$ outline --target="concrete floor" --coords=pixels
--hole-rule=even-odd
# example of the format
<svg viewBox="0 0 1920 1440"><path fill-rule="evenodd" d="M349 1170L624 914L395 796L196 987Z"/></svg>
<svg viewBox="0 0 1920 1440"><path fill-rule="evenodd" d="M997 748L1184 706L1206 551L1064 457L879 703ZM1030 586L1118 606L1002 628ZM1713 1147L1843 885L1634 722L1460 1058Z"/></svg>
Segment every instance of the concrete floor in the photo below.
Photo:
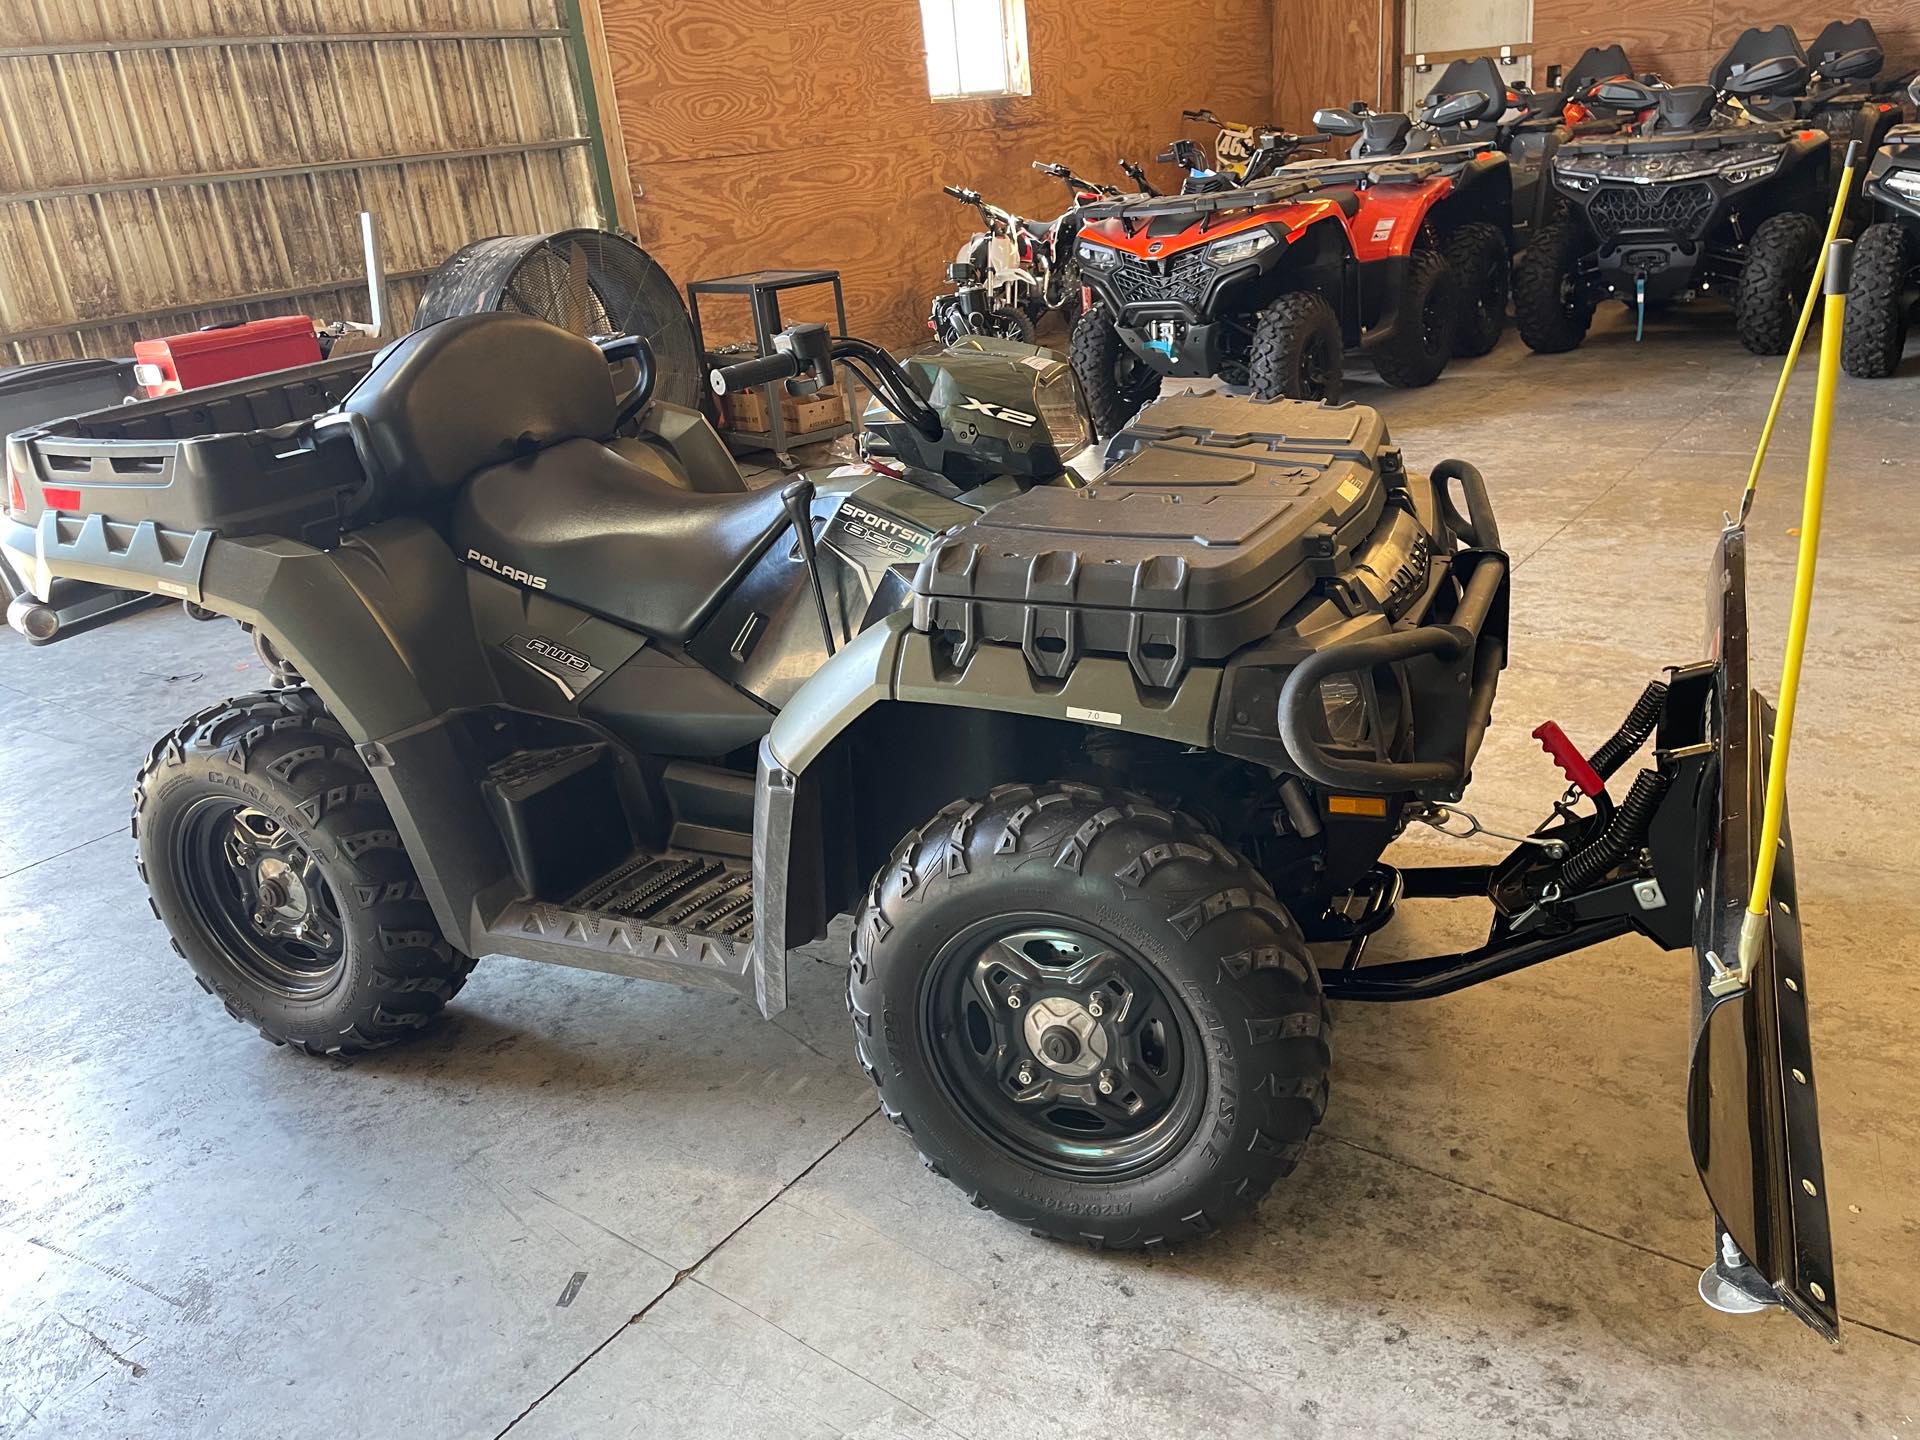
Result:
<svg viewBox="0 0 1920 1440"><path fill-rule="evenodd" d="M925 1174L851 1062L838 968L804 965L777 1024L713 996L491 958L435 1030L413 1046L346 1063L315 1063L266 1046L202 995L148 913L125 831L128 780L155 734L198 705L264 680L237 631L157 611L43 652L0 637L0 1433L24 1436L966 1436L1905 1436L1920 1430L1920 901L1911 883L1920 845L1905 799L1920 777L1904 728L1920 699L1913 558L1920 546L1913 365L1900 380L1846 385L1794 779L1794 815L1845 1344L1832 1351L1785 1317L1718 1317L1694 1298L1710 1224L1688 1160L1680 1102L1688 1034L1688 963L1627 940L1426 1006L1339 1011L1331 1109L1304 1162L1251 1223L1165 1259L1094 1255L1029 1238ZM1659 667L1697 654L1708 556L1769 395L1773 365L1747 357L1717 316L1660 325L1641 347L1615 318L1574 356L1534 358L1514 341L1415 393L1357 383L1419 467L1460 454L1487 472L1515 569L1513 662L1469 806L1500 829L1529 823L1560 781L1526 734L1543 717L1593 745ZM1754 606L1764 673L1776 669L1794 546L1806 411L1800 386L1755 517ZM1467 938L1475 918L1430 906L1399 919L1376 953L1413 953Z"/></svg>

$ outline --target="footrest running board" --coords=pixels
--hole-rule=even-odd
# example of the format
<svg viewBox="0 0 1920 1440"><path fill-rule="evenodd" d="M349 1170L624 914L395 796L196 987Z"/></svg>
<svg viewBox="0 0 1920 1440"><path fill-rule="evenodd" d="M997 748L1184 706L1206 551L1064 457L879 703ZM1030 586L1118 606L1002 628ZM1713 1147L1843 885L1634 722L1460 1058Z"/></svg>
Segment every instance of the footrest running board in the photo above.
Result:
<svg viewBox="0 0 1920 1440"><path fill-rule="evenodd" d="M742 860L696 852L634 855L566 901L513 900L494 916L481 937L487 951L640 978L728 991L756 1000L753 934L753 884L751 868Z"/></svg>

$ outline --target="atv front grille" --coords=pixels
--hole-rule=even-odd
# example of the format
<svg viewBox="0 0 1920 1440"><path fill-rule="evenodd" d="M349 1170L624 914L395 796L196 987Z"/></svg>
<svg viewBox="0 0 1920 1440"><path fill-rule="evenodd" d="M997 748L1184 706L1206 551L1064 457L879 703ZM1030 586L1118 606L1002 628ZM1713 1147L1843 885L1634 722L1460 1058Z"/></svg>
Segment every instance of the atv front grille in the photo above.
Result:
<svg viewBox="0 0 1920 1440"><path fill-rule="evenodd" d="M570 909L593 911L652 924L747 940L752 934L752 874L745 862L731 862L710 856L678 854L657 855L643 854L633 857L567 902Z"/></svg>
<svg viewBox="0 0 1920 1440"><path fill-rule="evenodd" d="M1140 260L1126 258L1109 272L1111 285L1123 307L1151 304L1179 304L1197 313L1209 283L1217 272L1198 248L1166 259Z"/></svg>
<svg viewBox="0 0 1920 1440"><path fill-rule="evenodd" d="M1588 213L1595 230L1603 241L1628 232L1655 232L1681 239L1700 239L1710 223L1717 203L1712 185L1703 181L1674 184L1628 185L1602 185L1589 202Z"/></svg>

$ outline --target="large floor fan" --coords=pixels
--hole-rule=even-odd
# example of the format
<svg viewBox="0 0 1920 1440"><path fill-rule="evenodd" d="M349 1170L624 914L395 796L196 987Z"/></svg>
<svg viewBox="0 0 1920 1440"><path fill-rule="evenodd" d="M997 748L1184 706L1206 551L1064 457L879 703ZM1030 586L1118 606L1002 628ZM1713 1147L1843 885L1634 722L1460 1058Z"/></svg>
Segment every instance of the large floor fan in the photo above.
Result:
<svg viewBox="0 0 1920 1440"><path fill-rule="evenodd" d="M650 341L658 366L657 397L696 409L704 400L704 374L683 298L670 276L639 246L613 233L592 229L578 229L543 235L499 236L472 242L445 261L429 278L414 322L416 328L456 315L505 310L535 315L580 335L639 334Z"/></svg>

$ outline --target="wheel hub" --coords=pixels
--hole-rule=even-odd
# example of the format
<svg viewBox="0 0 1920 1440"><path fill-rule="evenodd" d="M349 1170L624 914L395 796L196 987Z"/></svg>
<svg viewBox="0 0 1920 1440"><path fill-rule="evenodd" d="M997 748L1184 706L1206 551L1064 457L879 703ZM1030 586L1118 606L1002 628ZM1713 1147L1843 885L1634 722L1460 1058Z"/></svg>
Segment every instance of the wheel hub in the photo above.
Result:
<svg viewBox="0 0 1920 1440"><path fill-rule="evenodd" d="M1059 1075L1078 1078L1092 1074L1104 1064L1113 1046L1104 1028L1078 1000L1064 995L1041 997L1029 1007L1022 1030L1030 1053Z"/></svg>
<svg viewBox="0 0 1920 1440"><path fill-rule="evenodd" d="M344 926L339 907L316 860L277 819L261 810L211 799L199 802L184 820L175 845L194 907L227 959L252 979L290 998L307 998L324 992L336 982L344 962Z"/></svg>
<svg viewBox="0 0 1920 1440"><path fill-rule="evenodd" d="M1200 1053L1191 1022L1153 969L1125 949L1052 916L1032 915L1021 922L987 921L950 939L928 978L922 1017L937 1069L957 1100L993 1140L1038 1163L1092 1178L1117 1179L1158 1162L1197 1122L1206 1077L1189 1058Z"/></svg>

